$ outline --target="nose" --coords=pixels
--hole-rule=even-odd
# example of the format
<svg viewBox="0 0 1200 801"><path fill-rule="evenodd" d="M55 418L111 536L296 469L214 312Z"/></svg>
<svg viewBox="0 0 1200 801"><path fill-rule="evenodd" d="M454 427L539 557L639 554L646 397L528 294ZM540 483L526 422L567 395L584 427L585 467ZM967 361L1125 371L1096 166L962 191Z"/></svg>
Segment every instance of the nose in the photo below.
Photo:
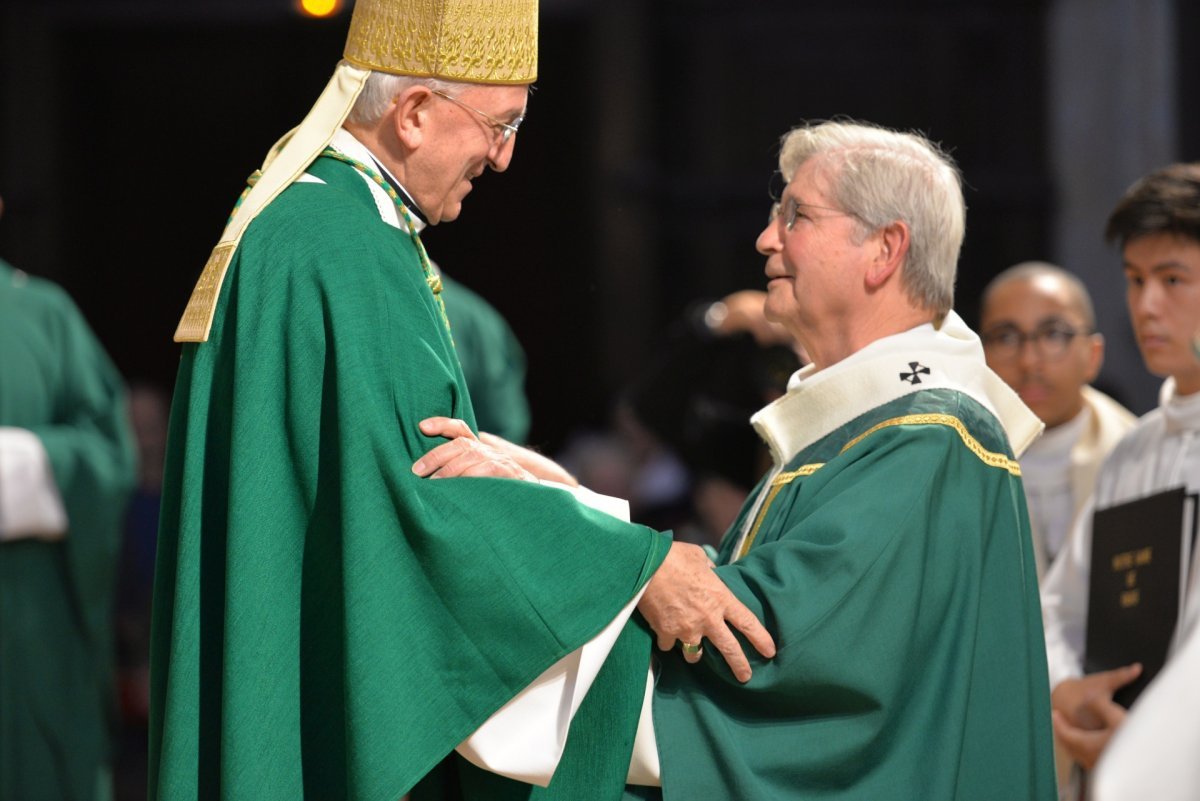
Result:
<svg viewBox="0 0 1200 801"><path fill-rule="evenodd" d="M770 255L782 250L782 241L779 234L779 226L773 218L767 224L756 240L756 248L759 253L763 255Z"/></svg>
<svg viewBox="0 0 1200 801"><path fill-rule="evenodd" d="M1162 299L1162 289L1157 281L1147 280L1134 295L1132 305L1132 310L1135 317L1155 317Z"/></svg>
<svg viewBox="0 0 1200 801"><path fill-rule="evenodd" d="M491 169L497 172L504 172L511 162L515 149L515 141L518 134L514 132L507 141L500 137L496 140L488 154L488 162Z"/></svg>
<svg viewBox="0 0 1200 801"><path fill-rule="evenodd" d="M1020 344L1017 355L1017 363L1024 369L1028 369L1041 361L1041 355L1036 341L1033 337L1023 338Z"/></svg>

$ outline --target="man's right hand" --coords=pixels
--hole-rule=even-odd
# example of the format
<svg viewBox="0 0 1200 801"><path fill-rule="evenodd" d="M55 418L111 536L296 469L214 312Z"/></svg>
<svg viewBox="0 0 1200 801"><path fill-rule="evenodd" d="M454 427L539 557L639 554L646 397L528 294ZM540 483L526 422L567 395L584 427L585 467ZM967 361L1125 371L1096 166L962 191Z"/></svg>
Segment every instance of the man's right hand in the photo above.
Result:
<svg viewBox="0 0 1200 801"><path fill-rule="evenodd" d="M677 642L698 645L705 637L717 648L738 680L744 683L751 678L752 672L747 658L728 624L740 630L760 654L768 659L775 655L775 645L770 635L750 610L738 600L713 570L713 565L701 547L684 543L674 543L664 561L649 582L638 608L656 634L659 648L667 651ZM692 664L700 660L700 652L688 653L685 649L684 658Z"/></svg>
<svg viewBox="0 0 1200 801"><path fill-rule="evenodd" d="M1062 681L1054 689L1051 696L1055 737L1074 760L1087 769L1092 769L1109 740L1124 720L1125 709L1112 700L1113 692L1134 681L1142 673L1142 667L1138 662L1127 666Z"/></svg>

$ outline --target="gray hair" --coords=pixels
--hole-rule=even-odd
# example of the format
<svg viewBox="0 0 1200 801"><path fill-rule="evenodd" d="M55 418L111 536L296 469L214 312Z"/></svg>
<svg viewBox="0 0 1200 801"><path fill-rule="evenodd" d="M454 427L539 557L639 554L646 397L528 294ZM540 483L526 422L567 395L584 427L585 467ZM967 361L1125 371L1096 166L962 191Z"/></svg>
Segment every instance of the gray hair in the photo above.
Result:
<svg viewBox="0 0 1200 801"><path fill-rule="evenodd" d="M380 121L398 94L413 86L424 86L433 91L440 91L452 96L468 88L471 84L447 81L433 78L394 74L373 70L347 118L350 122L362 125L370 125Z"/></svg>
<svg viewBox="0 0 1200 801"><path fill-rule="evenodd" d="M957 261L965 231L965 205L959 172L952 160L940 147L919 134L898 132L869 124L837 121L808 124L797 127L783 137L779 165L784 177L789 182L803 163L816 158L830 184L833 201L859 218L858 234L863 240L873 231L902 220L910 230L910 247L900 278L910 299L942 316L952 308Z"/></svg>
<svg viewBox="0 0 1200 801"><path fill-rule="evenodd" d="M1053 277L1063 282L1067 287L1071 302L1075 305L1089 331L1094 331L1096 327L1094 307L1089 293L1085 285L1076 275L1057 265L1041 261L1029 261L1016 264L1001 272L990 281L982 293L981 308L986 309L993 294L1001 287L1010 283L1021 281L1031 281L1044 276Z"/></svg>

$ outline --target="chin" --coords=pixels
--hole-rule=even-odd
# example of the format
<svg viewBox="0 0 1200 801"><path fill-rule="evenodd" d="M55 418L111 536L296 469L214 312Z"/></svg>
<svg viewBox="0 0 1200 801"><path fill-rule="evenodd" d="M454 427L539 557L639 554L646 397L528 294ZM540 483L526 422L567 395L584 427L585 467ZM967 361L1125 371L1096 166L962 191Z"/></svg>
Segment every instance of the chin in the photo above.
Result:
<svg viewBox="0 0 1200 801"><path fill-rule="evenodd" d="M452 203L442 209L437 221L430 219L431 224L436 224L440 222L449 222L458 219L462 211L462 207L461 203Z"/></svg>

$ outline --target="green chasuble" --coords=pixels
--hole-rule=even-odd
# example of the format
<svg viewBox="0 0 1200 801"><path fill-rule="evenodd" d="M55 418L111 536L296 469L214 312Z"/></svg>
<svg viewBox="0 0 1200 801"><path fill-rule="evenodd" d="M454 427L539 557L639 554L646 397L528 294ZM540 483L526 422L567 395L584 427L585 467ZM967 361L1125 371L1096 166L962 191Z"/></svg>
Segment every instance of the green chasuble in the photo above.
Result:
<svg viewBox="0 0 1200 801"><path fill-rule="evenodd" d="M985 369L975 336L953 314L938 332L928 325L878 343L826 371L799 375L788 394L754 418L776 457L776 467L756 492L723 544L718 574L775 635L777 657L755 661L752 681L740 686L711 647L696 667L669 653L660 662L653 707L665 799L806 799L926 801L1054 801L1055 795L1046 663L1028 518L1014 449L1022 450L1037 426L999 379ZM1009 437L993 409L1016 419ZM659 790L630 789L630 797L657 797Z"/></svg>
<svg viewBox="0 0 1200 801"><path fill-rule="evenodd" d="M228 270L208 343L184 347L172 412L154 597L150 753L151 799L397 800L494 712L548 667L596 635L625 606L663 560L670 538L583 507L566 491L529 482L495 479L419 479L409 469L416 459L442 440L424 437L416 424L430 415L475 419L451 339L423 273L413 237L385 221L364 176L351 165L322 156L251 223ZM576 793L575 798L620 796L640 700L628 699L612 708L609 745L623 775L607 779L608 795ZM645 665L648 636L630 628L615 654ZM570 740L564 762L574 763Z"/></svg>
<svg viewBox="0 0 1200 801"><path fill-rule="evenodd" d="M124 388L121 378L70 298L59 287L16 271L0 261L0 427L16 427L33 433L44 448L69 521L65 538L56 541L28 538L0 542L0 801L30 801L101 798L111 790L109 732L114 722L112 611L123 515L135 478L135 452L126 413Z"/></svg>

